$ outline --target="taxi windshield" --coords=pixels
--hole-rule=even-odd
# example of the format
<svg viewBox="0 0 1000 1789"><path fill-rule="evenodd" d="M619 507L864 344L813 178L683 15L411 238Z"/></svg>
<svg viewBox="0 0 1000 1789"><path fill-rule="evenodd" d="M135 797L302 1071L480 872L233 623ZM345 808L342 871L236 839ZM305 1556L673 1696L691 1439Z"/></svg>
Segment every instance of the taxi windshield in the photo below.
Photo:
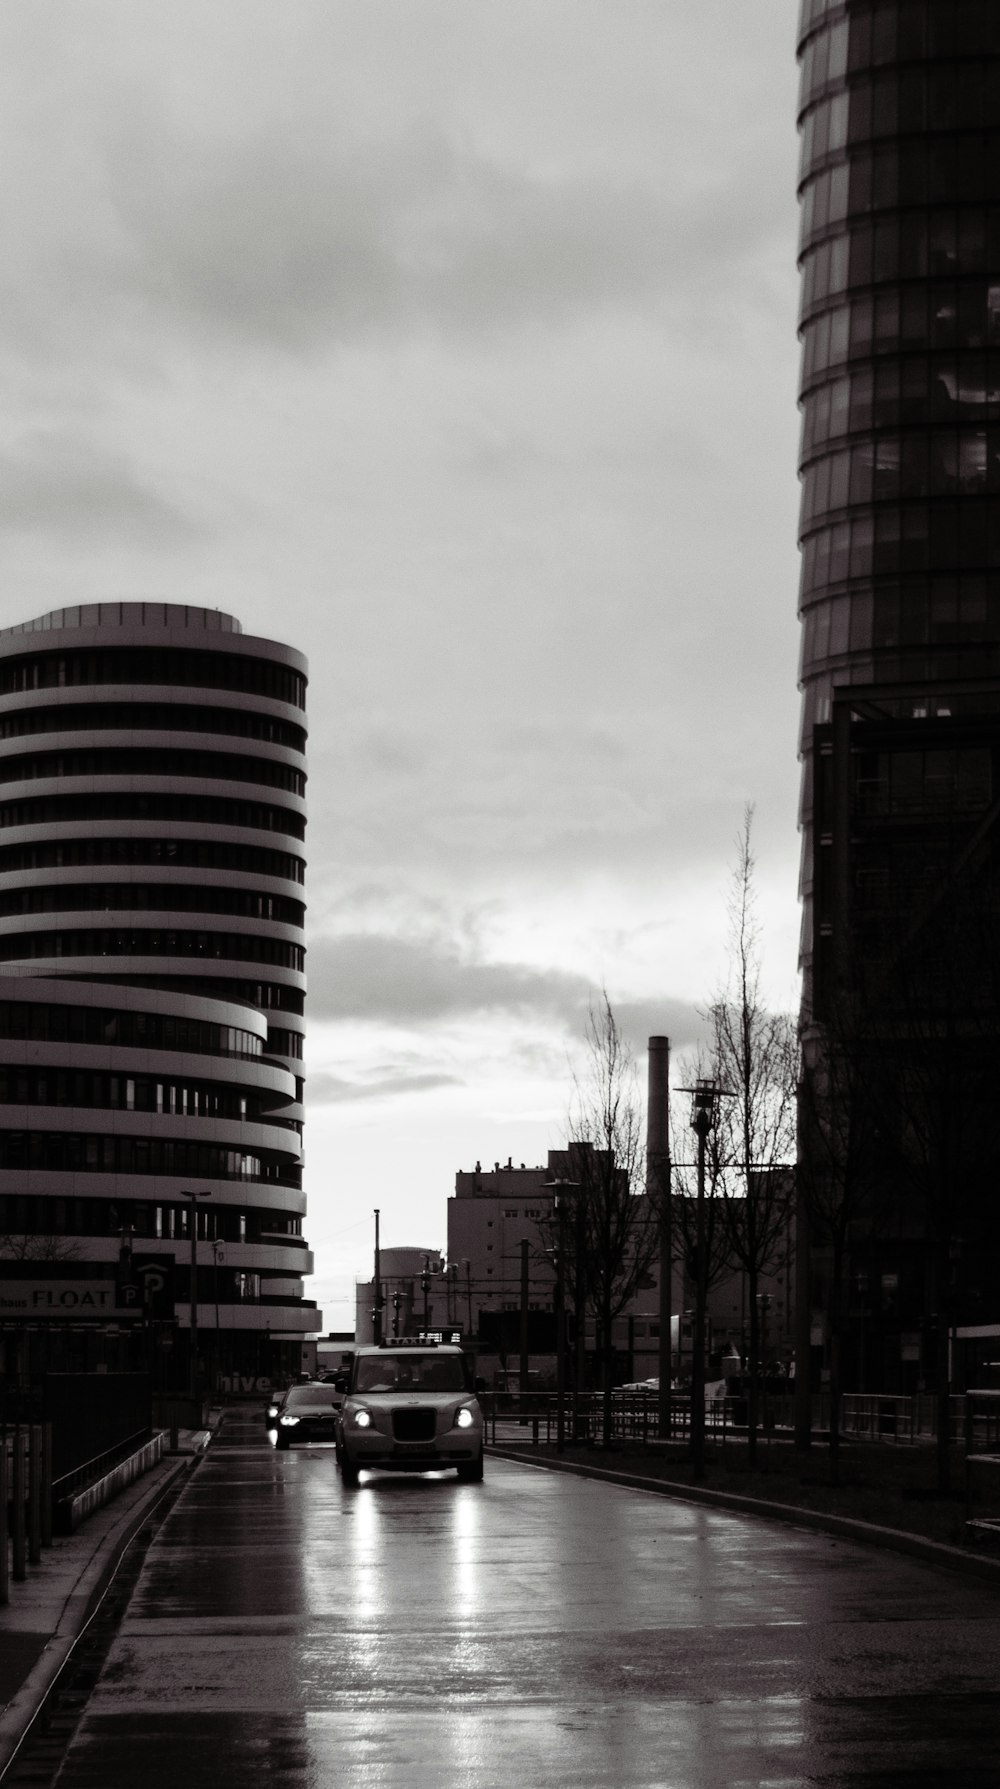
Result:
<svg viewBox="0 0 1000 1789"><path fill-rule="evenodd" d="M419 1392L461 1392L466 1390L463 1362L458 1355L387 1353L359 1358L357 1366L356 1390L369 1392L405 1390Z"/></svg>
<svg viewBox="0 0 1000 1789"><path fill-rule="evenodd" d="M320 1385L294 1387L287 1393L284 1403L285 1412L334 1408L341 1402L341 1398L334 1388Z"/></svg>

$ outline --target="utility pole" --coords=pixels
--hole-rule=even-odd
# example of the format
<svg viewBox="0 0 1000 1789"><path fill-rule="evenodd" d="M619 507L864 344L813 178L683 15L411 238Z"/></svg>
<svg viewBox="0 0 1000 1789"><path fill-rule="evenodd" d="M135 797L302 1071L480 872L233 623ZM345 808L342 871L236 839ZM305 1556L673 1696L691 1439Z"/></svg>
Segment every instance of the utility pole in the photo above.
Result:
<svg viewBox="0 0 1000 1789"><path fill-rule="evenodd" d="M693 1475L696 1480L704 1478L705 1466L705 1341L708 1271L704 1201L707 1140L713 1126L720 1089L711 1078L699 1078L693 1090L691 1125L698 1138L697 1172L695 1316L692 1361L690 1424Z"/></svg>
<svg viewBox="0 0 1000 1789"><path fill-rule="evenodd" d="M528 1420L525 1398L528 1389L529 1357L529 1318L528 1313L529 1291L529 1243L527 1237L520 1241L520 1328L519 1391L520 1421L523 1426Z"/></svg>
<svg viewBox="0 0 1000 1789"><path fill-rule="evenodd" d="M380 1212L378 1207L374 1209L375 1226L374 1267L374 1292L372 1313L373 1325L373 1340L377 1346L383 1341L382 1329L382 1305L380 1243Z"/></svg>
<svg viewBox="0 0 1000 1789"><path fill-rule="evenodd" d="M663 1036L653 1036L648 1039L647 1158L647 1196L653 1200L658 1222L659 1332L658 1365L658 1429L661 1440L670 1438L672 1424L672 1225L669 1108L670 1039Z"/></svg>

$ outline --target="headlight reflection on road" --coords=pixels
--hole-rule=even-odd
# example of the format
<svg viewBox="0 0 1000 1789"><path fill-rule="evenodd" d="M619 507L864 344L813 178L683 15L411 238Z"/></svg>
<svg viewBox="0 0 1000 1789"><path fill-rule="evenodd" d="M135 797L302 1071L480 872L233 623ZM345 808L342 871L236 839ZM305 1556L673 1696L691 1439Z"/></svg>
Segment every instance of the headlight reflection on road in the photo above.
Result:
<svg viewBox="0 0 1000 1789"><path fill-rule="evenodd" d="M481 1522L481 1504L475 1488L469 1487L454 1496L451 1503L452 1571L451 1601L453 1611L460 1619L473 1616L480 1610L482 1603L482 1564L479 1545Z"/></svg>

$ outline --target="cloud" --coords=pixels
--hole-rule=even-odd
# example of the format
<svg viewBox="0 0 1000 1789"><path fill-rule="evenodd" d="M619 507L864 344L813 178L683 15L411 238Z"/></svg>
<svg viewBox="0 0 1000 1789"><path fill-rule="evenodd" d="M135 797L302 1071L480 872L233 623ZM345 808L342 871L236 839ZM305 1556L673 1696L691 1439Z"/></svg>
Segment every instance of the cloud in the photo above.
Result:
<svg viewBox="0 0 1000 1789"><path fill-rule="evenodd" d="M462 1086L463 1082L457 1076L429 1073L375 1073L367 1080L348 1079L324 1071L308 1077L307 1087L310 1107L388 1098L398 1095L427 1093L442 1087Z"/></svg>
<svg viewBox="0 0 1000 1789"><path fill-rule="evenodd" d="M143 483L124 456L61 431L38 429L22 435L16 446L0 453L0 529L74 538L109 535L165 546L186 545L203 535L205 529L191 516L180 511Z"/></svg>
<svg viewBox="0 0 1000 1789"><path fill-rule="evenodd" d="M313 940L308 955L310 1016L315 1019L361 1020L410 1025L437 1022L490 1011L512 1013L531 1011L568 1026L585 1009L592 990L582 976L538 969L524 965L463 960L441 943L365 933Z"/></svg>
<svg viewBox="0 0 1000 1789"><path fill-rule="evenodd" d="M309 949L309 1015L315 1021L360 1021L414 1027L444 1024L486 1014L525 1017L577 1038L582 1035L591 1005L599 1002L601 991L582 975L516 963L489 962L461 956L440 940L357 933L315 940ZM616 1016L637 1054L644 1050L648 1036L667 1034L681 1046L703 1038L705 1025L693 1004L669 996L660 999L612 1001ZM393 1074L383 1083L389 1091L411 1089L421 1077ZM442 1085L453 1077L430 1076L428 1085ZM318 1098L316 1081L312 1081L311 1095ZM344 1091L343 1097L357 1097L357 1093Z"/></svg>
<svg viewBox="0 0 1000 1789"><path fill-rule="evenodd" d="M120 345L148 330L305 352L388 330L494 333L528 321L561 327L567 318L610 306L629 312L665 301L701 333L738 285L742 310L768 299L766 266L787 220L787 195L778 178L761 179L760 156L691 153L693 123L667 86L670 61L702 62L713 36L641 6L628 9L619 33L590 8L582 30L577 10L521 8L515 33L487 6L361 7L154 7L135 0L128 8L84 7L80 20L38 6L39 25L8 19L2 30L10 64L23 72L5 95L16 159L7 189L6 234L15 247L3 275L20 328L92 347L92 332L112 331ZM638 102L634 90L637 40L665 65ZM754 131L752 54L736 106L733 128ZM446 55L459 77L442 93L438 54ZM25 205L20 195L29 182L46 196L44 207ZM593 85L594 54L605 56L601 82Z"/></svg>

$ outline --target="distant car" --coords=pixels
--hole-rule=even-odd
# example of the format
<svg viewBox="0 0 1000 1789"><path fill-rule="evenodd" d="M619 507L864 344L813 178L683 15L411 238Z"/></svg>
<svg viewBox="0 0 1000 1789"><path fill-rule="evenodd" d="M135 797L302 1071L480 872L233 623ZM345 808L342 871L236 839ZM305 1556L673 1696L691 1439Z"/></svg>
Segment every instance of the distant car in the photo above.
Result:
<svg viewBox="0 0 1000 1789"><path fill-rule="evenodd" d="M269 1394L265 1409L265 1424L270 1428L276 1427L277 1421L283 1401L287 1394L285 1390L275 1389Z"/></svg>
<svg viewBox="0 0 1000 1789"><path fill-rule="evenodd" d="M275 1446L279 1450L287 1450L293 1442L312 1441L336 1441L335 1423L336 1415L344 1395L334 1386L311 1383L291 1387L284 1395L274 1423L277 1431Z"/></svg>
<svg viewBox="0 0 1000 1789"><path fill-rule="evenodd" d="M420 1473L454 1466L462 1481L475 1482L483 1478L484 1438L483 1419L469 1362L458 1346L415 1340L396 1340L357 1350L336 1426L338 1460L345 1485L356 1486L361 1468Z"/></svg>

